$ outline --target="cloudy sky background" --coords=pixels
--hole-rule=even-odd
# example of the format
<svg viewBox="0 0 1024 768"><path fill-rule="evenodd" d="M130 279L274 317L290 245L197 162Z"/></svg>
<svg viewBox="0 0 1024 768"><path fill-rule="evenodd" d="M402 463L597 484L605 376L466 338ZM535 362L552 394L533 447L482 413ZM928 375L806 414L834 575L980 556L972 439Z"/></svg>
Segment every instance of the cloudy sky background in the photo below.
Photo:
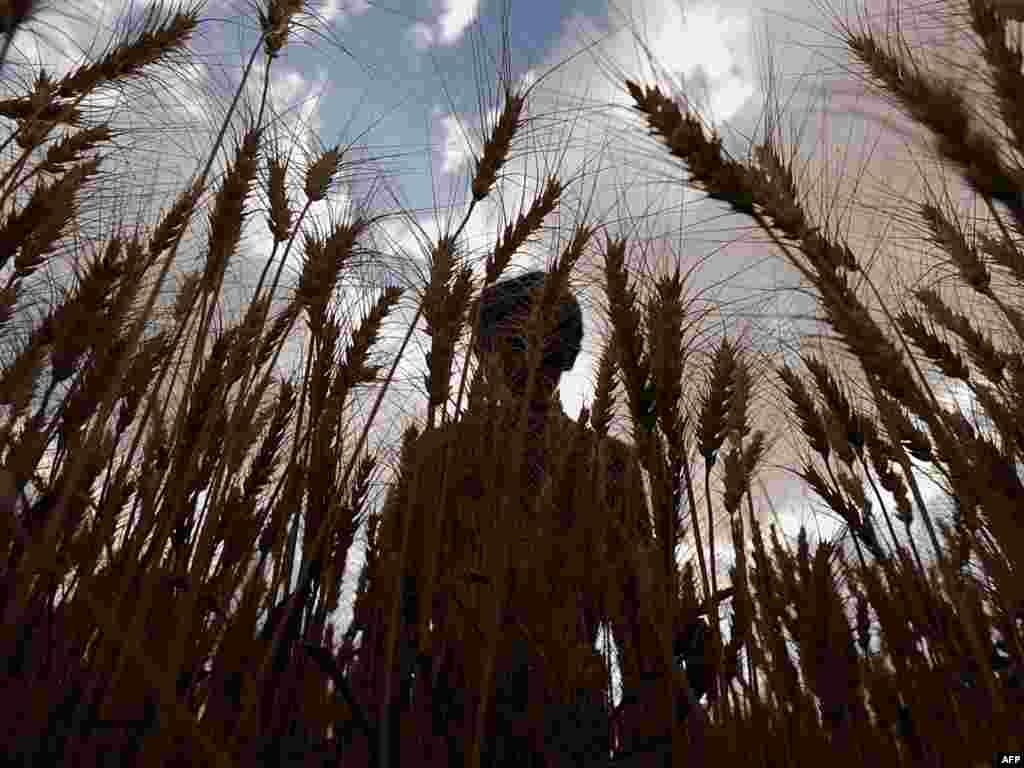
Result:
<svg viewBox="0 0 1024 768"><path fill-rule="evenodd" d="M808 192L811 215L844 236L866 261L883 293L929 266L920 231L908 225L908 203L919 194L922 176L934 184L942 177L912 129L854 78L834 22L861 14L881 19L883 4L831 6L807 2L605 2L516 1L509 14L496 0L378 3L313 2L298 34L271 68L271 105L280 146L295 151L298 169L324 145L351 146L344 182L329 197L335 215L370 194L374 210L394 212L377 244L382 255L345 278L340 302L358 321L388 281L409 287L378 348L385 360L398 348L425 280L425 243L457 225L464 215L474 157L500 106L496 86L506 20L512 81L536 83L526 110L532 119L517 141L510 164L493 197L478 207L466 228L465 246L479 273L496 231L530 202L548 171L572 180L556 225L518 256L508 274L546 264L581 215L606 224L610 236L630 235L637 247L630 258L635 271L662 274L679 261L682 272L693 271L686 286L694 312L709 313L694 347L708 353L723 332L746 339L760 368L793 360L815 308L794 273L749 225L680 183L684 172L643 133L622 84L623 76L664 84L689 97L738 154L744 154L764 112L767 54L785 110L784 137L799 150L800 185ZM94 201L94 224L101 232L116 214L128 221L152 216L200 166L258 34L255 11L248 3L209 1L190 61L164 72L158 83L103 97L92 105L132 132L121 139L124 180L112 215L108 199ZM6 76L30 77L33 62L60 74L121 30L126 9L137 17L147 5L95 1L56 4L16 41ZM842 526L815 512L822 507L786 469L804 450L775 376L758 376L759 424L778 440L756 502L765 522L776 520L791 538L805 521L813 537L833 538ZM369 444L390 462L405 425L426 415L421 379L428 338L417 332L405 353ZM594 370L602 336L600 262L596 249L580 263L575 281L585 310L585 349L562 383L562 405L573 418L592 399ZM260 214L253 216L225 288L225 316L237 318L259 277L272 242ZM921 18L907 28L952 55L959 49L931 18ZM193 227L194 239L185 244L175 277L198 265L203 227ZM295 369L303 342L298 334L279 363L282 371ZM351 595L361 560L361 535L349 565L345 595ZM257 104L265 65L258 59L246 103ZM296 248L285 267L284 284L293 285L302 261ZM377 390L360 395L353 428L358 429ZM327 206L310 214L323 227L330 221ZM351 609L344 598L338 628L348 625ZM730 547L722 547L720 573L733 561ZM700 354L688 381L704 380Z"/></svg>

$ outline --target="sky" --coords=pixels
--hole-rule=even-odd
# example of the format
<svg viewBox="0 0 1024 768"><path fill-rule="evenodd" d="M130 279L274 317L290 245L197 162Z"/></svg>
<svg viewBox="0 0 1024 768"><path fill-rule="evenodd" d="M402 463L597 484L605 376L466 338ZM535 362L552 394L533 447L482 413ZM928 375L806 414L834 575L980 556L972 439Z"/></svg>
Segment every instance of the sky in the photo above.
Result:
<svg viewBox="0 0 1024 768"><path fill-rule="evenodd" d="M397 350L415 311L414 296L425 280L424 241L458 225L464 213L474 158L500 104L495 84L506 33L512 82L530 85L529 122L491 199L478 206L464 231L465 247L478 275L496 232L532 198L551 169L570 182L559 223L517 257L507 274L548 264L582 215L607 223L610 236L629 235L638 247L629 263L637 275L642 254L659 275L681 265L694 312L709 313L695 347L708 354L722 332L748 340L763 362L793 364L795 350L815 347L802 334L816 329L805 318L815 310L793 272L745 221L682 185L682 170L645 135L622 84L624 76L684 93L736 154L743 155L763 116L767 52L786 106L785 137L799 149L801 177L822 216L866 256L879 256L881 288L896 287L899 267L920 268L922 248L908 235L894 235L905 222L892 203L913 198L922 177L938 178L939 170L922 164L922 147L904 121L849 75L850 62L835 32L836 20L880 13L882 4L833 6L794 0L746 3L649 0L625 3L543 1L447 0L385 4L330 0L310 3L291 42L271 67L269 94L275 135L300 155L339 143L362 171L348 170L328 200L336 213L371 194L375 208L393 212L380 234L381 259L346 277L340 303L360 317L385 283L398 282L410 290L379 345L384 357ZM127 173L121 209L150 218L200 165L254 43L257 27L251 3L208 1L191 60L165 71L157 87L104 95L93 104L119 126L131 127L118 158ZM783 465L793 465L802 441L785 407L776 376L758 378L758 422L779 440L754 499L765 523L775 520L789 538L806 522L813 537L834 537L842 526L814 512L822 507ZM30 32L16 39L8 74L27 74L30 62L64 73L88 50L98 50L116 33L126 10L138 16L147 4L93 0L50 5ZM426 400L419 383L428 339L420 331L408 346L369 442L386 464L405 425L424 416ZM588 254L577 267L576 284L586 318L583 352L561 384L562 405L572 418L592 399L594 370L602 332L599 258ZM237 316L263 268L271 242L260 214L247 225L243 251L230 268L224 306ZM361 562L361 536L350 557L338 627L350 621L350 599ZM245 99L257 105L266 63L258 60ZM302 337L295 338L278 366L289 371L299 358ZM198 251L202 230L183 250L181 273ZM286 262L285 279L294 279L302 262L296 252ZM356 423L377 394L373 389L360 397ZM313 221L324 227L329 221L327 209L312 211ZM718 567L723 575L733 554L726 545ZM697 367L688 379L698 386L706 370ZM112 224L108 216L96 216L98 228Z"/></svg>

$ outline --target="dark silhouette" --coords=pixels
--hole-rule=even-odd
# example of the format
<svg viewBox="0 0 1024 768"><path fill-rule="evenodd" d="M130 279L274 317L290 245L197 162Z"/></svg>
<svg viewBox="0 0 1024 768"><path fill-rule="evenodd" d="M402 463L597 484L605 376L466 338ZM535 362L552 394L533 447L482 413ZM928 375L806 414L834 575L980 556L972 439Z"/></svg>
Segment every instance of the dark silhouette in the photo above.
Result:
<svg viewBox="0 0 1024 768"><path fill-rule="evenodd" d="M652 617L645 615L642 581L635 572L636 564L650 559L653 540L640 469L629 446L608 436L605 451L608 457L607 508L624 510L626 517L601 533L617 562L588 562L583 582L560 581L556 587L560 599L533 594L530 571L543 563L511 568L491 694L493 698L482 748L482 766L521 768L557 764L591 766L608 762L612 745L612 706L604 661L594 648L601 625L609 625L618 648L625 698L616 718L617 748L637 754L646 740L633 736L637 728L650 730L650 716L642 702L651 683L664 673L662 660L647 657L639 649L658 647ZM463 560L476 533L462 521L458 501L483 481L475 476L493 466L494 459L467 451L469 436L461 437L459 422L419 435L410 449L416 452L414 477L401 477L386 502L384 520L394 538L415 482L420 505L412 514L403 578L402 629L395 657L399 682L390 722L397 727L399 711L411 711L417 698L428 704L436 729L444 729L449 765L461 765L469 742L464 737L475 715L475 692L465 690L463 655L478 653L473 634L461 640L440 636L433 642L436 658L418 649L416 628L420 626L418 576L424 559L416 543L423 540L428 524L423 518L435 514L440 488L445 450L463 451L452 464L460 474L448 481L449 492L440 559L447 567ZM529 508L546 476L545 430L572 436L580 428L562 412L555 394L562 374L572 368L582 346L582 314L577 299L569 292L558 298L553 326L544 336L541 366L529 405L528 472L519 493ZM544 272L532 272L486 287L480 298L480 325L473 351L490 372L496 371L514 401L525 396L528 379L526 321L547 280ZM545 687L552 674L523 630L546 599L555 611L575 600L580 618L574 643L592 652L592 673L569 703ZM676 649L680 663L696 680L695 692L679 692L679 719L685 718L712 678L703 660L705 623L699 619L685 626ZM571 472L565 484L593 486L594 433L587 430L581 452L570 456ZM552 511L565 529L578 523L571 488L554 490ZM623 594L615 606L604 604L610 582ZM368 642L381 655L385 630L381 626ZM356 607L356 617L381 610L368 594L366 608ZM435 606L460 613L458 605L435 594ZM388 604L386 583L377 598ZM529 712L530 702L546 704ZM640 707L626 713L635 698ZM544 722L534 722L541 711Z"/></svg>

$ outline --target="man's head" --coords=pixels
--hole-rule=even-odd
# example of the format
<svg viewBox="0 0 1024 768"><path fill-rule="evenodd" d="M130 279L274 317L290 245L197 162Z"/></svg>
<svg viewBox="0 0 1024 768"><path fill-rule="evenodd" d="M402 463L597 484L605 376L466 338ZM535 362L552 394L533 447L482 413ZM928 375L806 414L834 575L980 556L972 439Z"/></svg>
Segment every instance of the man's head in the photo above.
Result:
<svg viewBox="0 0 1024 768"><path fill-rule="evenodd" d="M480 325L475 351L479 357L498 354L506 383L512 392L518 395L524 394L527 381L527 341L525 325L535 300L540 299L546 277L544 271L532 271L515 278L498 282L484 289L481 296ZM557 324L551 335L545 340L537 392L543 397L549 396L556 386L562 373L571 369L580 350L583 334L582 315L578 300L567 291L557 304Z"/></svg>

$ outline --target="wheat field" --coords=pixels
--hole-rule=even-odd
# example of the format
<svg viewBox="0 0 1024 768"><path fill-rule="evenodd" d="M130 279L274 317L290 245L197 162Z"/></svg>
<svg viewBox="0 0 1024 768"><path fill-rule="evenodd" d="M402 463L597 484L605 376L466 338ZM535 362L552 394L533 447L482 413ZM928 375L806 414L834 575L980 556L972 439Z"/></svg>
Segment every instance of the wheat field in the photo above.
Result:
<svg viewBox="0 0 1024 768"><path fill-rule="evenodd" d="M385 217L368 204L314 225L349 157L345 146L323 147L299 169L274 127L265 83L308 9L302 0L257 0L250 21L260 29L238 88L264 94L254 105L233 97L201 162L151 224L97 216L114 177L105 171L120 136L89 99L121 84L170 78L205 21L200 6L153 5L118 41L65 75L14 76L5 57L42 10L33 0L2 1L0 132L0 333L5 334L0 377L0 660L0 760L11 766L594 766L779 765L892 766L987 765L995 753L1024 750L1024 430L1024 103L1019 11L1005 0L949 0L948 17L971 35L987 97L973 100L886 25L839 19L850 66L927 136L936 162L960 178L985 213L981 225L935 195L911 205L929 259L951 276L944 288L922 287L888 305L863 254L809 211L792 152L770 120L747 158L735 157L681 92L625 73L617 83L645 128L643 139L698 190L750 221L814 297L835 352L764 366L742 340L721 333L702 368L689 345L699 312L685 297L686 265L638 279L634 241L597 218L577 222L550 259L503 359L481 335L486 303L513 273L514 258L566 204L573 180L551 172L484 254L471 254L464 233L531 130L533 88L496 72L497 111L474 163L466 213L429 246L422 286L383 285L356 314L338 299L341 283L368 258ZM776 438L756 411L767 380L781 389L806 452L792 473L848 530L853 549L801 535L792 548L756 512L758 482ZM593 399L578 416L561 412L549 353L562 351L556 328L584 257L599 262L604 312L611 332L600 346ZM383 495L370 493L383 468L369 438L417 328L431 339L421 366L427 419L404 430ZM248 225L270 233L266 267L238 319L224 320L224 295ZM349 627L335 631L343 574L356 546L364 549ZM39 313L31 281L58 259L74 273ZM935 393L945 380L966 388L983 419L949 408ZM923 467L941 477L952 516L924 497L916 472ZM383 327L405 309L412 317L392 351L382 353ZM277 363L302 329L300 366L286 377ZM203 259L176 282L185 242L196 242ZM353 401L370 393L366 424L352 429ZM716 567L724 547L736 554L727 576ZM616 413L627 415L625 433L610 430ZM288 253L302 263L296 275L283 269Z"/></svg>

